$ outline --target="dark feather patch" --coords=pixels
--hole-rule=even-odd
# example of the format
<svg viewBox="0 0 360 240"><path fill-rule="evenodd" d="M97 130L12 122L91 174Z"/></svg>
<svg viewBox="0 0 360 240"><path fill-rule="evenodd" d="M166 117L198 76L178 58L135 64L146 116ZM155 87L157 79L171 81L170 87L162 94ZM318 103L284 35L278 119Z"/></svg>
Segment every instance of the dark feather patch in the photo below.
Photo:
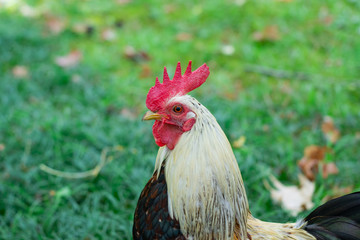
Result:
<svg viewBox="0 0 360 240"><path fill-rule="evenodd" d="M319 240L360 240L360 192L349 194L329 201L316 209L311 213L304 219L308 223L304 228L305 230L314 236Z"/></svg>
<svg viewBox="0 0 360 240"><path fill-rule="evenodd" d="M133 240L150 240L154 239L169 240L185 240L186 238L181 234L179 221L171 218L168 211L168 204L167 185L165 180L164 167L162 167L158 179L155 172L143 190L138 201L137 207L135 212L133 230Z"/></svg>

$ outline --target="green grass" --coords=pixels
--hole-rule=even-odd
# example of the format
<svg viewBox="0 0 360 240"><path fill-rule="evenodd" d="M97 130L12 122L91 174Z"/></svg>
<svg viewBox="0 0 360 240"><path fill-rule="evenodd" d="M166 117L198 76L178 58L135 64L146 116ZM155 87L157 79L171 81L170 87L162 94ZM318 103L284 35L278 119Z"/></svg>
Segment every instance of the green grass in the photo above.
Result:
<svg viewBox="0 0 360 240"><path fill-rule="evenodd" d="M172 74L178 61L185 65L191 59L195 68L205 62L209 63L211 74L206 84L192 94L215 115L231 142L241 136L246 136L245 146L235 151L247 190L251 209L254 215L264 220L285 222L296 220L272 202L263 182L271 173L287 184L296 184L299 171L296 162L302 157L304 148L310 144L327 145L320 128L323 115L332 116L343 137L333 146L333 154L328 157L335 161L340 170L339 174L325 179L317 178L314 201L317 206L325 196L332 193L334 186L353 186L355 191L360 189L360 141L358 136L360 131L360 5L355 1L312 1L305 4L301 1L247 1L242 5L236 5L234 1L201 1L197 3L180 1L164 4L160 1L134 1L121 5L113 1L46 1L34 0L27 3L40 11L38 17L26 18L19 13L20 5L0 9L0 143L5 147L0 153L0 239L131 239L132 219L138 196L152 173L157 149L151 134L151 123L141 122L141 116L146 111L145 98L156 77L162 75L163 65ZM40 171L39 164L45 164L56 169L71 172L85 171L95 167L104 148L114 146L118 148L107 155L112 159L95 178L72 180L56 177ZM63 69L55 64L54 59L58 56L65 55L75 48L83 53L83 60L73 68ZM252 34L269 25L277 25L281 39L267 42L254 42ZM46 26L46 18L49 14L64 19L66 27L59 35L53 35ZM16 78L12 73L13 66L24 65L30 71L27 78ZM144 51L150 59L139 56L131 58L125 56L126 46L131 46L138 52ZM101 39L101 32L109 27L117 34L114 42ZM89 33L77 33L73 29L77 23L85 23L94 30ZM287 72L276 78L260 72L265 69ZM232 55L224 55L221 49L224 44L233 46L235 50ZM183 41L176 40L178 32L191 34L190 39ZM306 78L300 78L294 73L301 73Z"/></svg>

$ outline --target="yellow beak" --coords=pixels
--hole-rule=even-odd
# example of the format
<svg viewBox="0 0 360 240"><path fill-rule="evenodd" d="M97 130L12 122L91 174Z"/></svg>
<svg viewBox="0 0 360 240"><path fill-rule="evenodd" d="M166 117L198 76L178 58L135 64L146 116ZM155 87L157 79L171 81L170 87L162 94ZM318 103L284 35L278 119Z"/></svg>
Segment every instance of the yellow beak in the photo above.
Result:
<svg viewBox="0 0 360 240"><path fill-rule="evenodd" d="M165 117L164 115L156 113L154 113L150 111L149 111L147 112L146 112L142 119L143 121L148 120L160 120Z"/></svg>

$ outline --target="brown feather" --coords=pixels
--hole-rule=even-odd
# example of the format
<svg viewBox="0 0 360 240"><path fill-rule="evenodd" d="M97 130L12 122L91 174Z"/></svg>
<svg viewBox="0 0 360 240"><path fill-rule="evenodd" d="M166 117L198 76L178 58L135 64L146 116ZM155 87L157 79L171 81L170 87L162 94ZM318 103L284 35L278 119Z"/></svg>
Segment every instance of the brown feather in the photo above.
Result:
<svg viewBox="0 0 360 240"><path fill-rule="evenodd" d="M133 239L136 240L164 239L169 240L184 240L186 239L181 232L179 222L175 219L171 218L168 211L168 203L167 186L164 173L164 167L162 167L159 176L156 171L148 182L140 195L134 217L133 234Z"/></svg>

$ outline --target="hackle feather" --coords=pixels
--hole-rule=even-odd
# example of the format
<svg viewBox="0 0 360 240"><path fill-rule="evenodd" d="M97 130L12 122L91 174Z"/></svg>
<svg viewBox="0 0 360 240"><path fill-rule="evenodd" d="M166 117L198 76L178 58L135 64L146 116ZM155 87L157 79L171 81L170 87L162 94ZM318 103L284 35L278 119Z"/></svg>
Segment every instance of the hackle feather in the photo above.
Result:
<svg viewBox="0 0 360 240"><path fill-rule="evenodd" d="M216 120L206 108L193 98L188 95L180 97L175 97L169 100L183 103L194 107L193 109L197 117L196 122L193 127L189 132L184 133L174 149L170 151L166 146L159 149L155 170L159 170L163 162L166 161L165 170L168 187L169 205L170 214L180 222L182 233L190 239L195 239L199 240L208 239L233 239L234 235L235 225L239 224L239 231L235 235L241 239L246 239L246 222L248 211L248 203L240 171L230 144L221 128L218 124Z"/></svg>

